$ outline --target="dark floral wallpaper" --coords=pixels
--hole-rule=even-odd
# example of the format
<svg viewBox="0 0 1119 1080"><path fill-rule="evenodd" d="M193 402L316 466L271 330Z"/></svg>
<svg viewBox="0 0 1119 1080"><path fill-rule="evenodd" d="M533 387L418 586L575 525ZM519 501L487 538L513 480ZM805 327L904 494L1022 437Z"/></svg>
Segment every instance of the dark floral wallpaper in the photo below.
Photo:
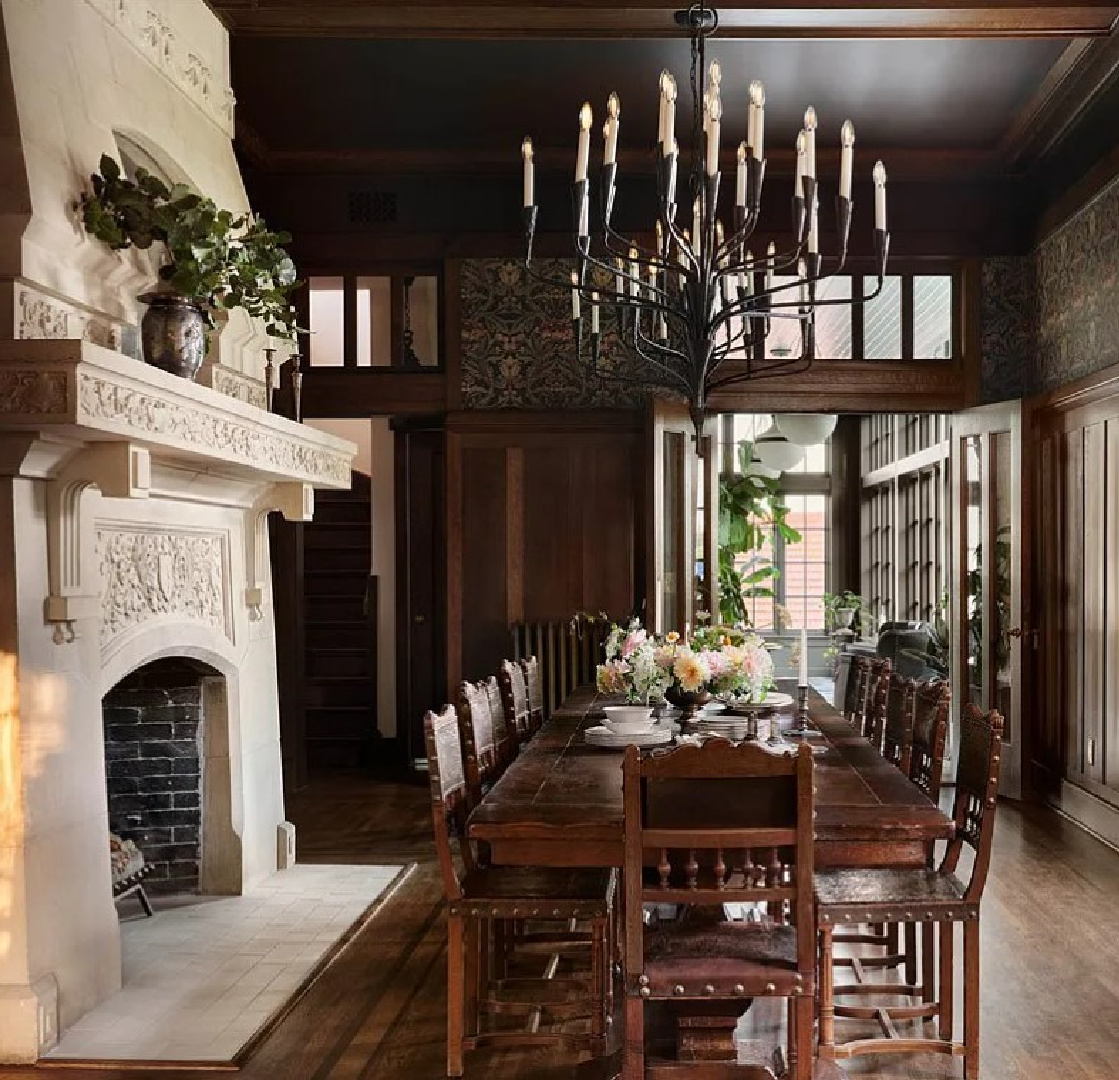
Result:
<svg viewBox="0 0 1119 1080"><path fill-rule="evenodd" d="M1037 247L1034 260L1036 329L1036 351L1033 390L1047 390L1119 362L1119 181L1112 183Z"/></svg>
<svg viewBox="0 0 1119 1080"><path fill-rule="evenodd" d="M1028 393L1032 346L1030 300L1030 258L1024 257L991 257L983 262L982 273L981 336L981 395L985 403L1022 397Z"/></svg>
<svg viewBox="0 0 1119 1080"><path fill-rule="evenodd" d="M587 346L582 358L576 358L569 291L528 278L522 262L511 260L464 260L461 267L461 352L463 405L467 408L570 409L631 407L640 404L643 395L627 379L616 380L609 375L625 376L635 362L631 353L615 336L612 316L603 315L603 337L598 361L602 374L596 373ZM563 260L534 260L535 270L555 279L568 280L574 263ZM583 312L585 322L589 320L589 311Z"/></svg>

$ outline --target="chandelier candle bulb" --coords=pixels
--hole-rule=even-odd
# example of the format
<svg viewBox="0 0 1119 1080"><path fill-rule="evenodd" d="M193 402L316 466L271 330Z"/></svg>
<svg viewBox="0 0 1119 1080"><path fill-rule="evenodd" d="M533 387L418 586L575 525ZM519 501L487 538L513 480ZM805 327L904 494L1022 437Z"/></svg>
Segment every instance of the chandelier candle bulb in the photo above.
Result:
<svg viewBox="0 0 1119 1080"><path fill-rule="evenodd" d="M706 163L708 176L715 176L719 171L719 157L721 126L721 101L717 96L713 96L708 112L707 155Z"/></svg>
<svg viewBox="0 0 1119 1080"><path fill-rule="evenodd" d="M853 150L855 139L855 133L854 126L850 120L846 120L841 129L841 145L840 166L839 197L846 199L851 199L853 166Z"/></svg>
<svg viewBox="0 0 1119 1080"><path fill-rule="evenodd" d="M764 114L765 92L763 83L756 80L751 82L749 90L750 102L749 118L753 121L753 130L750 142L752 149L752 156L759 162L764 159Z"/></svg>
<svg viewBox="0 0 1119 1080"><path fill-rule="evenodd" d="M883 164L880 160L875 164L872 174L875 187L875 228L881 232L886 232L886 187L887 175Z"/></svg>
<svg viewBox="0 0 1119 1080"><path fill-rule="evenodd" d="M604 164L611 165L616 164L620 110L620 102L617 94L612 92L608 99L607 108L608 116L605 127L604 136L605 140L604 157Z"/></svg>
<svg viewBox="0 0 1119 1080"><path fill-rule="evenodd" d="M666 124L667 102L667 84L669 77L668 70L662 70L659 81L658 137L657 141L665 148L663 152L667 154L667 133Z"/></svg>
<svg viewBox="0 0 1119 1080"><path fill-rule="evenodd" d="M675 117L676 83L674 77L669 73L666 88L664 130L662 142L665 154L672 152L675 147Z"/></svg>
<svg viewBox="0 0 1119 1080"><path fill-rule="evenodd" d="M581 312L580 307L580 296L577 273L573 271L571 277L572 317L572 321L576 323L580 321Z"/></svg>
<svg viewBox="0 0 1119 1080"><path fill-rule="evenodd" d="M816 166L816 140L817 116L814 107L809 106L805 113L804 120L804 131L806 138L805 148L806 156L805 175L814 179L817 175Z"/></svg>
<svg viewBox="0 0 1119 1080"><path fill-rule="evenodd" d="M746 166L747 144L743 141L739 146L737 152L736 187L736 205L744 208L746 204L747 188L747 170Z"/></svg>
<svg viewBox="0 0 1119 1080"><path fill-rule="evenodd" d="M596 336L600 333L599 295L597 292L592 292L591 297L591 333Z"/></svg>
<svg viewBox="0 0 1119 1080"><path fill-rule="evenodd" d="M584 102L579 114L579 134L578 138L575 177L576 182L586 181L588 177L590 142L590 131L593 121L593 114L589 102Z"/></svg>
<svg viewBox="0 0 1119 1080"><path fill-rule="evenodd" d="M638 253L636 247L630 247L629 252L629 288L631 296L635 298L638 296L640 282L638 262Z"/></svg>
<svg viewBox="0 0 1119 1080"><path fill-rule="evenodd" d="M524 208L531 208L534 204L534 173L533 146L531 138L527 137L522 141L523 171L523 186Z"/></svg>
<svg viewBox="0 0 1119 1080"><path fill-rule="evenodd" d="M796 142L796 166L795 195L800 198L804 198L804 180L807 164L807 132L802 129L798 135Z"/></svg>

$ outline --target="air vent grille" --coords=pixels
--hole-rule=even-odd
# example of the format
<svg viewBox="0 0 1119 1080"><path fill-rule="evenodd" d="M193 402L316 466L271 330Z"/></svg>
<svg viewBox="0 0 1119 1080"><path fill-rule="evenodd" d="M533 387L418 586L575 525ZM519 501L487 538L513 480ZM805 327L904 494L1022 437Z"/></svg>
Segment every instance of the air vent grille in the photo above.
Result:
<svg viewBox="0 0 1119 1080"><path fill-rule="evenodd" d="M348 199L348 218L351 223L372 225L391 224L397 222L397 197L395 192L363 191L350 191Z"/></svg>

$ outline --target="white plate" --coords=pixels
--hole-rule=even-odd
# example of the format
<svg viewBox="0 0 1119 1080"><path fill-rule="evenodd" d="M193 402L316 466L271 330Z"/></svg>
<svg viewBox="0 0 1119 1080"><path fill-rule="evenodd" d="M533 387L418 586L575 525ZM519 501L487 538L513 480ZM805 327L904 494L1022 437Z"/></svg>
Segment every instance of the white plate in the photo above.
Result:
<svg viewBox="0 0 1119 1080"><path fill-rule="evenodd" d="M638 734L626 735L617 734L602 726L591 727L584 731L584 740L587 744L603 748L617 749L632 745L645 748L669 744L673 738L672 726L658 724L650 731Z"/></svg>
<svg viewBox="0 0 1119 1080"><path fill-rule="evenodd" d="M740 700L733 701L730 707L736 710L742 710L757 711L769 709L779 709L786 708L792 705L794 700L791 695L779 692L770 692L764 701L759 702Z"/></svg>
<svg viewBox="0 0 1119 1080"><path fill-rule="evenodd" d="M721 702L713 701L702 707L701 712L708 715L720 713L726 710L727 705Z"/></svg>

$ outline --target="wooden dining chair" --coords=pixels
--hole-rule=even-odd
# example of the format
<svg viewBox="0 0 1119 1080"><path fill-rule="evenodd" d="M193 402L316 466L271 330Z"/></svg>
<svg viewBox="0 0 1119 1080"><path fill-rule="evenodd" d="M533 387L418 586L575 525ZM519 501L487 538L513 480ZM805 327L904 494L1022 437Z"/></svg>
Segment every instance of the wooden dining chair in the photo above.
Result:
<svg viewBox="0 0 1119 1080"><path fill-rule="evenodd" d="M810 746L781 754L760 743L711 739L701 746L689 745L644 754L629 746L623 764L626 1034L622 1080L685 1075L690 1067L682 1061L658 1058L645 1046L645 1008L651 1002L674 1003L663 1007L696 1016L706 1007L721 1015L758 997L788 998L788 1078L808 1080L813 1070L814 975L816 954L812 902L813 840L813 760ZM769 914L760 921L726 921L722 910L725 903L768 905ZM648 904L682 904L683 916L645 927L644 908ZM729 1063L720 1071L708 1060L690 1064L697 1078L731 1076Z"/></svg>
<svg viewBox="0 0 1119 1080"><path fill-rule="evenodd" d="M914 710L915 681L892 671L885 683L886 693L881 748L885 759L908 775L910 767L915 719Z"/></svg>
<svg viewBox="0 0 1119 1080"><path fill-rule="evenodd" d="M935 803L939 803L951 696L950 685L947 680L932 680L915 684L914 697L914 724L908 776Z"/></svg>
<svg viewBox="0 0 1119 1080"><path fill-rule="evenodd" d="M867 683L870 670L870 657L856 654L851 657L844 698L843 713L848 722L858 730L862 730Z"/></svg>
<svg viewBox="0 0 1119 1080"><path fill-rule="evenodd" d="M482 1045L509 1047L562 1044L603 1054L607 1031L616 873L612 870L487 866L468 840L465 826L473 805L464 765L458 718L449 704L437 715L429 711L424 718L436 850L447 909L448 945L447 968L447 1076L461 1077L465 1052ZM590 926L591 962L587 977L555 978L556 964L548 963L543 978L514 977L501 951L490 949L495 938L510 940L512 936L493 932L527 920L566 923L576 919ZM508 1017L524 1017L524 1028L508 1027ZM565 1024L562 1029L541 1028L541 1020ZM490 1027L487 1020L506 1018L503 1028ZM566 1022L590 1021L578 1032ZM455 846L463 871L455 864Z"/></svg>
<svg viewBox="0 0 1119 1080"><path fill-rule="evenodd" d="M865 685L862 730L862 734L880 751L885 720L889 681L892 670L892 661L888 658L871 658Z"/></svg>
<svg viewBox="0 0 1119 1080"><path fill-rule="evenodd" d="M997 801L1003 721L999 712L984 713L969 703L962 716L954 811L955 833L938 868L822 871L816 875L817 923L820 938L819 1055L825 1059L845 1058L860 1054L934 1052L964 1057L964 1080L977 1080L979 1059L979 973L980 903L989 866ZM896 996L899 988L889 985L835 986L833 975L833 937L837 926L867 921L933 924L939 928L939 961L935 999L909 1005L861 1006L836 1005L835 998L850 993ZM963 924L964 1020L962 1041L954 1041L954 930L957 922ZM835 1016L878 1022L884 1036L835 1043ZM898 1021L930 1021L936 1018L937 1036L900 1034ZM973 869L966 884L955 875L965 844L974 849Z"/></svg>
<svg viewBox="0 0 1119 1080"><path fill-rule="evenodd" d="M521 661L527 688L530 717L530 726L534 734L542 727L545 719L543 680L539 660L534 654Z"/></svg>
<svg viewBox="0 0 1119 1080"><path fill-rule="evenodd" d="M532 726L527 685L524 671L520 664L504 659L498 677L505 723L508 730L512 731L518 745L523 747L535 733Z"/></svg>
<svg viewBox="0 0 1119 1080"><path fill-rule="evenodd" d="M501 776L516 751L515 739L505 720L505 714L496 678L491 677L477 682L463 682L460 687L458 716L464 757L466 780L474 803L480 802L483 796Z"/></svg>

